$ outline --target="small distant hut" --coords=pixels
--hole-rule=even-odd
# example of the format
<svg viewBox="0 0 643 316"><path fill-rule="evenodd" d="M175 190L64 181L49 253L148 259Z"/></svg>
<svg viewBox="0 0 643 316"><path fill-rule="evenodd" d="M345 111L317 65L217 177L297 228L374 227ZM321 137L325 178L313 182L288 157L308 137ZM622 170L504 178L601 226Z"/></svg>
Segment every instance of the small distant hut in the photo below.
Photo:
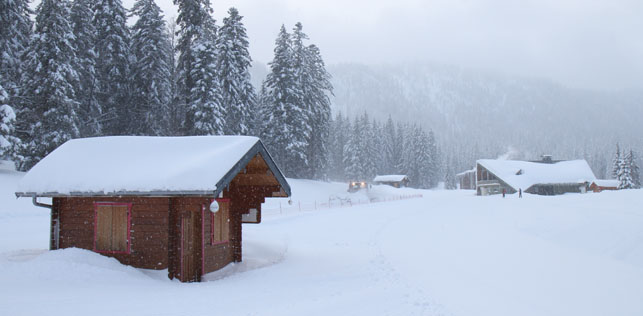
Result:
<svg viewBox="0 0 643 316"><path fill-rule="evenodd" d="M378 185L381 184L389 185L397 188L406 187L408 186L410 182L409 178L405 175L378 175L380 176L376 176L373 180L373 183Z"/></svg>
<svg viewBox="0 0 643 316"><path fill-rule="evenodd" d="M200 281L202 275L220 269L229 263L242 261L242 223L261 223L261 205L266 197L285 197L290 195L290 187L260 140L254 137L234 136L156 137L137 137L123 136L76 139L67 142L52 152L29 171L19 184L18 197L32 197L34 204L51 208L50 250L73 247L87 249L114 258L125 264L144 269L168 270L168 276L184 282ZM52 206L37 202L37 197L52 197Z"/></svg>
<svg viewBox="0 0 643 316"><path fill-rule="evenodd" d="M476 168L463 172L456 175L456 178L459 184L459 189L464 190L475 190L476 188Z"/></svg>
<svg viewBox="0 0 643 316"><path fill-rule="evenodd" d="M617 180L608 180L599 179L592 181L589 187L590 190L596 193L606 190L618 190L619 181Z"/></svg>

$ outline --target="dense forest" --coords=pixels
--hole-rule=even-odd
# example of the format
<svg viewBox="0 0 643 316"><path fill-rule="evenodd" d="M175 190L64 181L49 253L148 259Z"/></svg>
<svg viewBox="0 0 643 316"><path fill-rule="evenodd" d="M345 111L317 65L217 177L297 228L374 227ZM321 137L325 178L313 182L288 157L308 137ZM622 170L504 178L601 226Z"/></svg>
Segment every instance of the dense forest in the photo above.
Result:
<svg viewBox="0 0 643 316"><path fill-rule="evenodd" d="M643 128L637 119L643 116L642 95L633 92L607 93L573 90L545 80L518 78L454 67L427 64L365 65L351 63L325 66L320 48L311 42L299 22L289 31L283 24L275 41L273 60L266 65L253 62L248 50L250 43L240 12L232 7L218 24L209 0L174 0L179 15L168 23L154 0L137 0L131 9L124 8L120 0L42 0L33 13L27 0L0 0L0 51L2 55L0 74L0 158L14 160L20 170L27 170L59 145L72 138L111 135L255 135L261 138L288 177L333 180L369 179L378 174L408 174L416 187L432 187L443 180L452 189L456 173L472 168L479 158L537 159L541 154L550 154L559 159L587 159L598 178L612 178L613 147L617 142L631 150L634 158L643 148Z"/></svg>
<svg viewBox="0 0 643 316"><path fill-rule="evenodd" d="M439 180L440 161L433 134L416 125L387 122L386 129L375 121L371 122L366 114L352 123L340 116L333 120L331 112L332 82L319 48L310 42L300 22L289 32L283 25L275 41L274 58L268 65L269 69L258 90L253 86L250 71L252 60L248 52L249 40L239 11L231 7L220 25L214 18L210 0L174 0L178 8L178 17L168 25L154 0L138 0L130 10L125 9L120 0L43 0L32 13L26 0L1 0L3 30L0 39L3 65L0 80L0 156L14 161L19 169L27 170L68 139L109 135L151 135L162 136L197 135L255 135L261 138L287 176L327 180L368 179L379 173L410 173L417 187L434 187ZM129 26L128 18L136 22ZM392 150L397 157L389 157Z"/></svg>

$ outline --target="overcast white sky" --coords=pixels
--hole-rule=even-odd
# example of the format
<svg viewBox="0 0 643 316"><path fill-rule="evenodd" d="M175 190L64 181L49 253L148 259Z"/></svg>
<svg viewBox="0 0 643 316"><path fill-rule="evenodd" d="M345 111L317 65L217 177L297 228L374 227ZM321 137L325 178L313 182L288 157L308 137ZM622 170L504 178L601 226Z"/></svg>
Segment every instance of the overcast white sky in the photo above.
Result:
<svg viewBox="0 0 643 316"><path fill-rule="evenodd" d="M630 88L643 89L643 0L388 0L212 0L219 25L230 6L235 6L244 17L251 44L250 48L253 59L263 62L271 61L276 36L281 24L291 29L295 22L301 21L312 42L318 45L327 64L348 61L371 63L407 61L429 61L532 77L548 78L575 88L619 90ZM156 0L168 18L176 17L176 9L170 0ZM135 0L123 0L126 9L131 7Z"/></svg>

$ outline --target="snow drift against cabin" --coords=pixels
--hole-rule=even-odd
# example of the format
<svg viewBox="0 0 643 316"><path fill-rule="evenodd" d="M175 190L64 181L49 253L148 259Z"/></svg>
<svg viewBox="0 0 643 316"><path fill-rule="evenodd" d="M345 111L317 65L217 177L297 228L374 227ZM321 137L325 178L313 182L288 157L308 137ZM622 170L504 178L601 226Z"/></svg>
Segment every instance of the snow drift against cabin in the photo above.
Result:
<svg viewBox="0 0 643 316"><path fill-rule="evenodd" d="M54 192L66 194L73 192L102 192L106 193L125 191L145 192L158 191L214 191L219 180L260 140L255 137L241 136L151 137L113 136L70 140L58 148L33 167L24 177L17 188L19 192L37 192L41 193Z"/></svg>

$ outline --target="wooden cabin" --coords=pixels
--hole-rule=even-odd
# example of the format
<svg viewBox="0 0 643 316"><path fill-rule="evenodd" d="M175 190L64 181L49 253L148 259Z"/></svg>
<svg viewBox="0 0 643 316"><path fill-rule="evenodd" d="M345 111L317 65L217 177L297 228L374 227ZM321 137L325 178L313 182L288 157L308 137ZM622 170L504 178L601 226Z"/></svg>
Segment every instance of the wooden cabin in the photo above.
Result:
<svg viewBox="0 0 643 316"><path fill-rule="evenodd" d="M619 181L617 180L607 180L597 179L593 181L592 181L588 189L596 193L601 192L605 190L618 190Z"/></svg>
<svg viewBox="0 0 643 316"><path fill-rule="evenodd" d="M378 175L373 179L373 183L377 185L382 184L392 186L397 188L406 187L408 186L410 182L409 178L405 175Z"/></svg>
<svg viewBox="0 0 643 316"><path fill-rule="evenodd" d="M242 223L261 223L261 205L267 197L285 197L290 195L290 187L260 140L254 137L238 136L152 137L122 136L77 139L66 142L42 160L27 173L19 184L18 197L32 197L35 205L51 208L50 250L74 247L88 249L137 268L160 270L167 269L169 278L187 282L200 281L202 275L219 269L232 262L242 262ZM38 203L38 197L52 197L52 205Z"/></svg>
<svg viewBox="0 0 643 316"><path fill-rule="evenodd" d="M456 175L456 178L459 184L459 189L464 190L476 190L476 170L474 167L474 169L463 172Z"/></svg>
<svg viewBox="0 0 643 316"><path fill-rule="evenodd" d="M549 155L541 161L528 161L483 159L477 161L476 176L477 195L489 195L503 193L512 194L521 190L527 193L542 195L557 195L567 193L586 193L588 184L596 178L585 160L553 161Z"/></svg>

